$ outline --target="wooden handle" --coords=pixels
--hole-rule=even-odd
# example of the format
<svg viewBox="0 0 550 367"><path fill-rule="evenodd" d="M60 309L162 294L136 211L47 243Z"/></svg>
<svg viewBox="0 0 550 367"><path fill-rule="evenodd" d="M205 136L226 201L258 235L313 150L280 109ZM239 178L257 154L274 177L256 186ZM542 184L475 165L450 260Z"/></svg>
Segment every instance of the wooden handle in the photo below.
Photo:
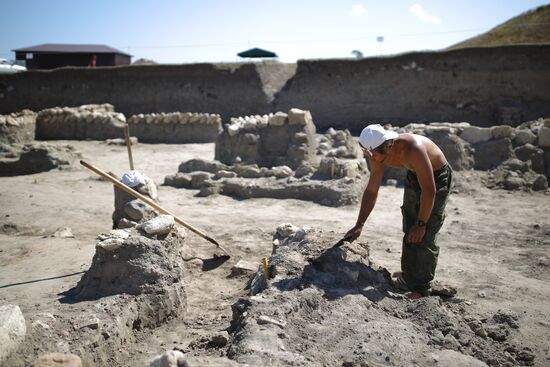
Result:
<svg viewBox="0 0 550 367"><path fill-rule="evenodd" d="M203 238L208 240L211 242L209 237L203 232L189 224L169 211L163 208L150 199L134 190L110 175L89 163L83 160L80 160L80 164L94 172L109 181L122 190L135 197L139 199L161 213L167 214L173 216L176 222L177 222ZM221 246L217 245L219 247L226 252Z"/></svg>
<svg viewBox="0 0 550 367"><path fill-rule="evenodd" d="M127 123L124 128L125 140L126 142L129 159L130 167L131 170L134 170L134 166L131 148L130 136L129 131L129 127Z"/></svg>

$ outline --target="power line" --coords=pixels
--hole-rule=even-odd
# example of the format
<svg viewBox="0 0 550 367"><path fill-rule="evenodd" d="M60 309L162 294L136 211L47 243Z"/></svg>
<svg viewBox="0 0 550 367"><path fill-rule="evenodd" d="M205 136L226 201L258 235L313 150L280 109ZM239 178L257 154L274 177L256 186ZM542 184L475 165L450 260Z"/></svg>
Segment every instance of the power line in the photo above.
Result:
<svg viewBox="0 0 550 367"><path fill-rule="evenodd" d="M153 49L183 48L204 47L212 47L223 46L240 45L253 43L260 44L290 44L301 43L322 42L326 42L358 41L372 38L374 35L369 36L323 39L304 39L283 41L279 40L249 41L231 42L223 43L201 44L173 45L151 46L132 45L128 46L116 46L119 48L144 49L144 48ZM397 37L420 36L435 35L440 34L461 33L484 30L484 29L475 29L441 32L433 32L413 34L399 34L384 36L387 37Z"/></svg>
<svg viewBox="0 0 550 367"><path fill-rule="evenodd" d="M247 45L251 43L262 44L288 44L320 42L327 43L331 42L354 41L361 41L375 37L378 35L372 34L368 36L326 39L309 39L291 40L283 41L279 40L249 41L236 41L224 43L196 44L172 45L167 45L145 46L139 45L131 46L119 46L119 48L144 49L158 49L181 48L217 47L222 46ZM384 37L388 38L415 37L430 36L448 34L453 34L486 31L488 28L474 28L470 29L454 30L448 31L415 33L393 34L385 34ZM522 23L515 26L516 28L527 27L542 25L550 25L550 23L544 22L538 23Z"/></svg>

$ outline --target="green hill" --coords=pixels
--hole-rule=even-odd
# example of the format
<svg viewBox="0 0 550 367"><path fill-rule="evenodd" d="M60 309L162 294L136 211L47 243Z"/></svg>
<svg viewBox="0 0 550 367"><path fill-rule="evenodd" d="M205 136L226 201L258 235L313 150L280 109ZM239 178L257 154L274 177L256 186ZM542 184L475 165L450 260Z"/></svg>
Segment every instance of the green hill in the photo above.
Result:
<svg viewBox="0 0 550 367"><path fill-rule="evenodd" d="M487 32L449 47L448 49L456 49L470 47L477 47L498 46L524 44L546 44L550 43L550 5L544 5L528 11L517 16L499 25Z"/></svg>

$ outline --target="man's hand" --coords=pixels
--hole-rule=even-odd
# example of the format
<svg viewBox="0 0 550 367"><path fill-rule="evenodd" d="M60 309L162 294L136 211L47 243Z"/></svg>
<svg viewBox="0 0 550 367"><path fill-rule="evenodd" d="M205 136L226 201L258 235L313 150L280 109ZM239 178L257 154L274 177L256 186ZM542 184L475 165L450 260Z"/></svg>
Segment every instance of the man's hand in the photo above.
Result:
<svg viewBox="0 0 550 367"><path fill-rule="evenodd" d="M357 224L352 228L345 234L344 238L348 238L349 237L351 242L358 238L360 235L362 231L363 225L357 225Z"/></svg>
<svg viewBox="0 0 550 367"><path fill-rule="evenodd" d="M414 244L422 242L426 232L426 226L418 226L416 223L409 231L406 237L406 241L409 243L413 243Z"/></svg>

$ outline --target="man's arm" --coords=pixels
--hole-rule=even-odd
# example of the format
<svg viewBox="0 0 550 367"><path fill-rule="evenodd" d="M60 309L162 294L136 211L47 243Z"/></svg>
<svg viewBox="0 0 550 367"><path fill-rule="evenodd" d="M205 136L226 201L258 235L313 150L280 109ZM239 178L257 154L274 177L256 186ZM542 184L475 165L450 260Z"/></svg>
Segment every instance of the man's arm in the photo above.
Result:
<svg viewBox="0 0 550 367"><path fill-rule="evenodd" d="M371 160L371 172L367 186L363 194L357 220L355 226L346 233L345 238L351 237L352 241L359 237L362 231L364 224L374 207L377 199L377 195L381 184L384 169L383 165Z"/></svg>
<svg viewBox="0 0 550 367"><path fill-rule="evenodd" d="M426 223L428 222L434 203L436 191L432 165L425 149L416 144L410 148L409 157L409 161L416 174L421 189L420 206L416 224L412 227L407 235L407 240L412 243L416 243L421 242L425 234L426 229L425 226L418 226L418 220Z"/></svg>

